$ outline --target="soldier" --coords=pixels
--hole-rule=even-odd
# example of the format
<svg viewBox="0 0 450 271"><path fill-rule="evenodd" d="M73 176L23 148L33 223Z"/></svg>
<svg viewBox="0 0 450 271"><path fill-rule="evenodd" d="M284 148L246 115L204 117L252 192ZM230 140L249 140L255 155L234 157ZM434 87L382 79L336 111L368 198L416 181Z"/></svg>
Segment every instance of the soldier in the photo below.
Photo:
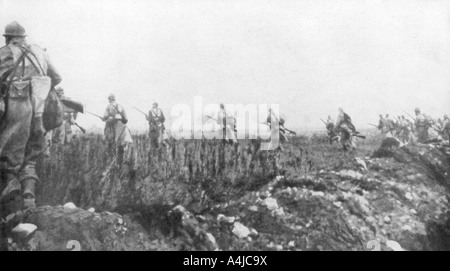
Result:
<svg viewBox="0 0 450 271"><path fill-rule="evenodd" d="M388 113L387 115L386 113L385 122L386 130L388 131L387 134L391 136L393 136L395 132L395 124L393 120Z"/></svg>
<svg viewBox="0 0 450 271"><path fill-rule="evenodd" d="M337 134L335 134L334 130L335 126L335 122L329 114L326 123L326 127L329 139L329 144L332 144L334 140L336 140L338 139Z"/></svg>
<svg viewBox="0 0 450 271"><path fill-rule="evenodd" d="M165 123L165 117L161 109L159 108L158 107L158 103L154 102L152 108L149 112L148 116L149 126L149 136L151 140L151 143L152 147L157 148L162 145L164 145L163 140L163 138L165 130L164 121Z"/></svg>
<svg viewBox="0 0 450 271"><path fill-rule="evenodd" d="M380 130L382 137L383 138L387 137L386 136L389 132L389 128L387 124L386 120L381 113L379 116L380 117L378 125L377 129L378 128Z"/></svg>
<svg viewBox="0 0 450 271"><path fill-rule="evenodd" d="M352 123L350 116L346 113L344 112L343 108L339 108L339 112L335 126L335 132L341 134L340 138L340 142L341 146L345 151L349 149L355 149L356 147L354 140L353 134L357 134L359 132L357 132L355 127Z"/></svg>
<svg viewBox="0 0 450 271"><path fill-rule="evenodd" d="M416 116L415 123L416 130L417 134L418 142L422 143L429 139L429 135L428 131L431 125L430 124L425 114L422 114L419 108L416 108L415 111Z"/></svg>
<svg viewBox="0 0 450 271"><path fill-rule="evenodd" d="M35 97L36 93L31 93L30 88L25 86L38 78L45 78L44 75L49 76L52 88L61 82L60 76L51 62L47 53L37 45L29 45L26 41L25 29L16 21L6 26L4 36L7 44L0 49L0 76L2 99L9 105L0 122L0 173L2 190L1 199L2 205L16 199L22 195L24 209L35 208L35 188L39 181L38 177L35 171L36 160L45 150L46 145L43 126L42 111L38 110L40 105Z"/></svg>
<svg viewBox="0 0 450 271"><path fill-rule="evenodd" d="M77 112L65 106L64 107L64 111L63 124L59 127L53 130L52 133L53 133L52 138L52 143L57 144L61 144L63 145L67 143L70 143L73 136L72 125L74 125L77 116ZM63 99L67 99L64 94L64 90L60 87L58 87L55 89L59 98Z"/></svg>
<svg viewBox="0 0 450 271"><path fill-rule="evenodd" d="M230 143L238 143L236 133L237 133L236 126L236 118L226 110L225 106L221 102L219 111L217 117L217 124L221 125L223 133L223 137L222 137L225 142L227 141Z"/></svg>
<svg viewBox="0 0 450 271"><path fill-rule="evenodd" d="M412 141L412 134L410 130L410 122L406 119L404 115L403 115L401 116L400 116L398 124L398 136L400 140L401 141L405 144Z"/></svg>
<svg viewBox="0 0 450 271"><path fill-rule="evenodd" d="M122 177L134 170L136 155L135 151L133 147L133 142L129 128L126 125L128 121L124 108L116 102L116 98L114 94L110 94L108 97L109 103L105 111L103 119L106 122L105 127L105 137L108 143L108 149L111 155L114 153L119 165L122 169Z"/></svg>
<svg viewBox="0 0 450 271"><path fill-rule="evenodd" d="M444 116L442 127L443 127L442 130L443 138L449 141L449 146L450 144L450 120L447 114Z"/></svg>

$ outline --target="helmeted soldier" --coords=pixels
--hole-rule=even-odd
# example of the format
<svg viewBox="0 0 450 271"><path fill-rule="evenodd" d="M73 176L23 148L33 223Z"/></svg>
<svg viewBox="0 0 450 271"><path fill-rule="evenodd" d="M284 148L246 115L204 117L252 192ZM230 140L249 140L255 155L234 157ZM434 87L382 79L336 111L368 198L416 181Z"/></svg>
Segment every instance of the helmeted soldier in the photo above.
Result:
<svg viewBox="0 0 450 271"><path fill-rule="evenodd" d="M51 87L58 85L62 81L60 76L51 62L47 53L40 46L27 44L25 30L19 23L14 22L6 26L4 36L6 40L6 45L0 49L0 76L2 99L7 105L7 109L0 121L0 164L2 192L1 197L2 204L18 197L22 194L24 208L35 208L35 187L39 179L35 171L36 159L45 151L46 145L42 116L43 112L43 102ZM33 82L41 81L42 91L38 92ZM31 93L31 85L33 85L33 93Z"/></svg>
<svg viewBox="0 0 450 271"><path fill-rule="evenodd" d="M356 148L353 135L357 133L355 126L352 123L350 116L346 113L344 112L343 108L339 108L339 113L336 121L335 128L335 132L341 134L340 139L340 143L343 149L345 150L352 149Z"/></svg>
<svg viewBox="0 0 450 271"><path fill-rule="evenodd" d="M406 119L407 118L403 115L399 117L398 128L398 136L400 140L401 141L406 144L407 143L412 141L412 133L410 129L410 122Z"/></svg>
<svg viewBox="0 0 450 271"><path fill-rule="evenodd" d="M108 149L111 154L115 153L118 163L122 169L122 173L127 173L131 170L134 170L135 163L135 151L133 147L133 142L129 128L126 125L128 121L125 110L122 105L121 105L116 102L116 98L114 94L109 94L108 99L109 103L102 118L106 123L104 132L108 145Z"/></svg>
<svg viewBox="0 0 450 271"><path fill-rule="evenodd" d="M73 136L73 132L72 127L76 122L77 112L74 111L74 110L64 106L64 111L63 124L59 127L53 130L52 133L53 133L52 138L52 143L57 144L61 144L63 145L67 143L70 143ZM60 99L67 99L69 98L65 97L64 89L60 87L58 87L55 89Z"/></svg>
<svg viewBox="0 0 450 271"><path fill-rule="evenodd" d="M415 111L416 116L415 123L418 141L422 143L429 139L429 135L428 131L431 126L429 122L427 117L423 114L419 108L416 108Z"/></svg>
<svg viewBox="0 0 450 271"><path fill-rule="evenodd" d="M385 121L385 126L388 132L391 136L393 136L395 132L395 123L393 119L391 118L389 114L386 114Z"/></svg>
<svg viewBox="0 0 450 271"><path fill-rule="evenodd" d="M165 117L163 111L158 107L158 103L154 102L152 106L152 108L149 112L148 116L149 126L149 136L151 140L151 143L152 147L157 148L163 145L164 134L165 130Z"/></svg>
<svg viewBox="0 0 450 271"><path fill-rule="evenodd" d="M379 116L379 122L377 127L380 131L383 139L384 139L389 132L389 128L386 120L381 113Z"/></svg>
<svg viewBox="0 0 450 271"><path fill-rule="evenodd" d="M450 120L447 114L444 116L442 127L442 132L444 139L448 140L450 145Z"/></svg>
<svg viewBox="0 0 450 271"><path fill-rule="evenodd" d="M329 144L332 144L333 141L338 139L337 134L336 134L334 129L335 127L335 122L332 118L331 115L328 115L327 119L326 124L327 133L329 138Z"/></svg>
<svg viewBox="0 0 450 271"><path fill-rule="evenodd" d="M221 102L220 107L217 116L217 124L221 125L223 133L223 135L222 139L226 142L233 143L238 143L237 138L236 133L237 135L236 124L236 119L234 115L226 110L225 105Z"/></svg>

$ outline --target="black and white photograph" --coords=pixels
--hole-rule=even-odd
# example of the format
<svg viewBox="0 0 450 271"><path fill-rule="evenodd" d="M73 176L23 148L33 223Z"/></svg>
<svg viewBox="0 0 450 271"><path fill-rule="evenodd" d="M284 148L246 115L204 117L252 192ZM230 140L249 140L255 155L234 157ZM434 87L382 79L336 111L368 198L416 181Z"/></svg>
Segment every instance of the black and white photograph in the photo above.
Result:
<svg viewBox="0 0 450 271"><path fill-rule="evenodd" d="M154 251L189 252L185 258L176 253L171 261L179 267L226 268L274 267L275 254L291 251L449 251L450 244L450 2L446 0L60 0L0 0L0 208L0 251Z"/></svg>

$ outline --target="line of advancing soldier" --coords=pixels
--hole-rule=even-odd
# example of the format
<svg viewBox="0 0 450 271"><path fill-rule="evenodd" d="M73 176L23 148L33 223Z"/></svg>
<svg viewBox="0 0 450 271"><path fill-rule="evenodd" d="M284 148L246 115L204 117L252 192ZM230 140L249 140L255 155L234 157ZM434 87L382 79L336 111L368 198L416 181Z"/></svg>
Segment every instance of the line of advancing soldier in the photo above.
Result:
<svg viewBox="0 0 450 271"><path fill-rule="evenodd" d="M397 117L396 121L390 118L387 113L385 118L381 115L377 126L373 125L379 129L383 138L390 137L398 138L402 143L406 144L410 142L414 142L417 137L417 142L422 143L438 142L442 140L450 141L450 122L447 114L443 119L434 120L433 118L421 112L420 108L415 108L415 117L408 115L412 120L407 119L404 115ZM438 136L437 138L430 138L430 129L434 130Z"/></svg>

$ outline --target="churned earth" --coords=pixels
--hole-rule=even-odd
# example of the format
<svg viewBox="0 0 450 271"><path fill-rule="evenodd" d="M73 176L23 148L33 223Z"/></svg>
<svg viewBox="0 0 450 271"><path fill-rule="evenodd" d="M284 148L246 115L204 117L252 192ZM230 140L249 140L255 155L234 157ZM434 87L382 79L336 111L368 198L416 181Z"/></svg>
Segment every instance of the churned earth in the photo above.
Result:
<svg viewBox="0 0 450 271"><path fill-rule="evenodd" d="M396 250L450 250L450 233L448 193L449 189L450 157L448 146L436 145L411 145L375 153L382 141L374 136L358 143L358 150L351 152L341 152L336 145L330 146L322 136L292 138L283 148L283 153L260 151L256 142L245 142L238 147L219 143L175 142L164 152L149 151L144 137L135 137L139 160L136 175L122 179L119 167L115 166L105 174L109 161L101 152L93 152L91 148L103 149L104 145L97 136L75 140L70 146L56 146L51 157L41 163L40 175L43 180L38 196L40 208L12 215L2 221L3 248L11 250Z"/></svg>

